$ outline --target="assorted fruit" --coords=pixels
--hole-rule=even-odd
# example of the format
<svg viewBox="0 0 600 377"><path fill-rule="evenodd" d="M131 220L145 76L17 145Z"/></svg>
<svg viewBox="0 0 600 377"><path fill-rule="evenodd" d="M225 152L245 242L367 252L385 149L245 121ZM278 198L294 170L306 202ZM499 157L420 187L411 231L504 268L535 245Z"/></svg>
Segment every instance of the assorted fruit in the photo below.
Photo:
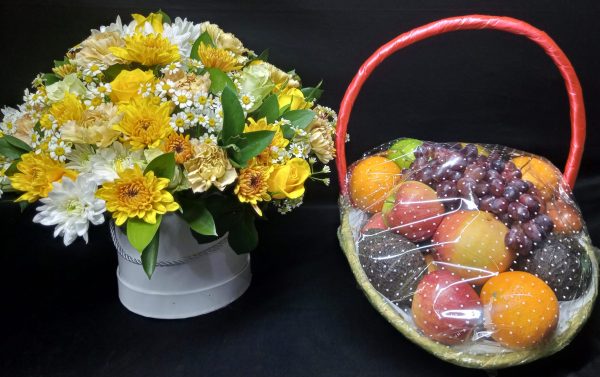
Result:
<svg viewBox="0 0 600 377"><path fill-rule="evenodd" d="M559 171L547 160L506 148L462 143L434 143L411 139L401 139L354 164L349 173L349 198L352 205L369 216L360 226L357 241L359 260L367 277L376 290L410 316L419 332L435 341L449 346L467 342L488 341L510 349L527 349L546 342L555 331L560 317L560 302L576 300L588 292L592 276L591 262L584 246L587 241L583 220Z"/></svg>

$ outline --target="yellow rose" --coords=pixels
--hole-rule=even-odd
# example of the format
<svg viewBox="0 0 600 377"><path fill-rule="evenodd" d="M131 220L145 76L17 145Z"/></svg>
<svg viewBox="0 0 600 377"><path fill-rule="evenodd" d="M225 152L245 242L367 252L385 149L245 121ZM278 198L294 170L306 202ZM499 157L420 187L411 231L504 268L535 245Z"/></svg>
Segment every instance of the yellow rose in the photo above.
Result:
<svg viewBox="0 0 600 377"><path fill-rule="evenodd" d="M294 110L303 109L307 108L307 103L301 90L291 87L284 90L279 93L278 98L279 108L282 109L288 105L290 105L289 110Z"/></svg>
<svg viewBox="0 0 600 377"><path fill-rule="evenodd" d="M138 97L138 91L141 85L151 82L154 78L152 71L143 71L138 68L134 70L122 70L110 84L112 90L110 94L110 97L113 102L117 104L127 103L134 97Z"/></svg>
<svg viewBox="0 0 600 377"><path fill-rule="evenodd" d="M280 165L274 166L274 169L269 178L268 185L268 190L271 194L272 198L277 199L282 199L287 198L292 199L296 199L302 196L305 192L304 183L310 175L310 166L306 161L300 158L293 158L284 165Z"/></svg>

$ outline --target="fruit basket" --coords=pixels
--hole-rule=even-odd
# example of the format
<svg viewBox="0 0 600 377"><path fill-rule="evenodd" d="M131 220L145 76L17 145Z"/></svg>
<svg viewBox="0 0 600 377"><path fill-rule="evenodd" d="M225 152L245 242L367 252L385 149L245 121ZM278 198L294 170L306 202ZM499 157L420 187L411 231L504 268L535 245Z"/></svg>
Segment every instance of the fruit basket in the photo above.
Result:
<svg viewBox="0 0 600 377"><path fill-rule="evenodd" d="M522 21L504 17L473 15L440 20L402 34L377 50L361 67L346 91L340 108L336 142L339 173L341 222L338 237L355 277L372 305L402 334L439 358L461 366L485 369L496 369L529 362L554 353L566 346L581 328L589 316L597 295L598 279L597 249L593 247L571 190L577 176L585 138L585 114L581 88L573 67L563 52L545 33ZM457 142L443 143L404 138L395 140L373 149L347 169L345 154L346 131L352 107L364 82L378 65L396 51L426 38L452 31L494 29L524 36L536 43L552 58L564 79L569 96L572 140L564 175L547 160L536 155L497 145Z"/></svg>

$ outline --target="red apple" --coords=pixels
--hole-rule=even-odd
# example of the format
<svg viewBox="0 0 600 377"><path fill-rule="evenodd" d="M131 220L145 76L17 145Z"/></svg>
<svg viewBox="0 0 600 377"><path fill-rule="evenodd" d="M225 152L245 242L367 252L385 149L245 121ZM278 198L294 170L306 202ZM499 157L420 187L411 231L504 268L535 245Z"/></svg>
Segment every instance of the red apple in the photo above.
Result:
<svg viewBox="0 0 600 377"><path fill-rule="evenodd" d="M445 216L432 239L435 251L434 255L438 268L449 270L473 284L483 284L489 278L507 270L513 262L515 255L505 245L504 239L509 229L492 214L488 212L475 210L476 211L459 211Z"/></svg>
<svg viewBox="0 0 600 377"><path fill-rule="evenodd" d="M413 242L420 242L428 240L434 234L444 215L444 207L442 203L438 198L435 190L423 183L415 181L405 181L398 186L395 192L393 205L384 205L383 214L385 222L393 231L403 236Z"/></svg>
<svg viewBox="0 0 600 377"><path fill-rule="evenodd" d="M380 230L384 230L388 229L388 227L384 222L383 217L381 212L377 212L379 213L374 214L361 229L361 233L365 233L367 231L371 229Z"/></svg>
<svg viewBox="0 0 600 377"><path fill-rule="evenodd" d="M428 274L421 280L413 297L412 308L412 314L416 325L425 335L443 344L451 345L463 342L470 336L482 316L482 307L479 297L473 288L467 283L461 280L457 275L445 270L438 270Z"/></svg>

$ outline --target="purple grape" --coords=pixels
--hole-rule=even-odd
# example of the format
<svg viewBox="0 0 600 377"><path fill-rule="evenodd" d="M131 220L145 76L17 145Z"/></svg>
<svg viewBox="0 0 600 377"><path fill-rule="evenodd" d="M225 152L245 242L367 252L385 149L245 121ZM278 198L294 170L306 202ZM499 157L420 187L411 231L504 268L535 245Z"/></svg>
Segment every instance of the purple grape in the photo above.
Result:
<svg viewBox="0 0 600 377"><path fill-rule="evenodd" d="M501 175L503 179L505 179L507 182L513 180L513 179L517 179L522 177L521 171L519 170L507 170L505 169L502 173Z"/></svg>
<svg viewBox="0 0 600 377"><path fill-rule="evenodd" d="M504 170L510 171L514 171L518 169L517 168L515 164L511 161L507 161L504 166Z"/></svg>
<svg viewBox="0 0 600 377"><path fill-rule="evenodd" d="M517 252L522 255L528 255L533 247L532 241L526 236L522 229L518 226L513 226L505 236L505 245L512 251Z"/></svg>
<svg viewBox="0 0 600 377"><path fill-rule="evenodd" d="M537 243L543 241L544 237L544 236L541 231L539 226L533 221L530 221L524 224L523 225L523 231L527 237L531 239L534 243Z"/></svg>
<svg viewBox="0 0 600 377"><path fill-rule="evenodd" d="M505 164L503 160L499 159L495 159L490 161L490 168L493 169L501 174L504 169Z"/></svg>
<svg viewBox="0 0 600 377"><path fill-rule="evenodd" d="M414 174L414 179L422 182L429 185L433 182L433 170L429 167L425 167L420 170Z"/></svg>
<svg viewBox="0 0 600 377"><path fill-rule="evenodd" d="M534 196L530 194L523 194L519 196L518 201L522 204L526 206L530 213L536 214L540 212L541 206L541 202Z"/></svg>
<svg viewBox="0 0 600 377"><path fill-rule="evenodd" d="M463 174L458 171L451 170L447 173L446 178L448 180L456 183L462 176L462 175Z"/></svg>
<svg viewBox="0 0 600 377"><path fill-rule="evenodd" d="M476 181L471 178L464 177L460 179L457 182L456 186L459 193L464 197L468 197L472 196L473 191L476 185Z"/></svg>
<svg viewBox="0 0 600 377"><path fill-rule="evenodd" d="M491 211L492 212L499 215L507 212L507 207L508 209L509 202L506 198L500 197L499 198L495 198L490 204L489 206Z"/></svg>
<svg viewBox="0 0 600 377"><path fill-rule="evenodd" d="M423 157L416 157L411 166L411 169L416 170L420 169L426 166L428 161L427 162L427 158Z"/></svg>
<svg viewBox="0 0 600 377"><path fill-rule="evenodd" d="M542 234L546 235L546 236L550 234L554 227L554 225L552 219L547 215L543 214L538 216L533 220L538 226Z"/></svg>
<svg viewBox="0 0 600 377"><path fill-rule="evenodd" d="M515 187L519 192L521 194L526 193L529 189L529 185L522 180L518 178L513 178L509 183L510 185Z"/></svg>
<svg viewBox="0 0 600 377"><path fill-rule="evenodd" d="M468 144L463 148L461 149L461 153L467 158L473 158L478 156L478 151L477 147L473 144Z"/></svg>
<svg viewBox="0 0 600 377"><path fill-rule="evenodd" d="M439 184L436 190L439 198L454 198L458 196L458 192L455 184L451 182L446 181Z"/></svg>
<svg viewBox="0 0 600 377"><path fill-rule="evenodd" d="M491 204L495 199L494 196L490 195L486 196L483 196L480 200L480 208L481 210L490 212L492 211Z"/></svg>
<svg viewBox="0 0 600 377"><path fill-rule="evenodd" d="M449 159L444 165L450 169L456 171L460 171L464 170L467 165L466 159L461 155L457 153L458 154L452 154Z"/></svg>
<svg viewBox="0 0 600 377"><path fill-rule="evenodd" d="M490 169L486 171L487 179L490 181L494 179L502 179L502 175L495 170L491 169Z"/></svg>
<svg viewBox="0 0 600 377"><path fill-rule="evenodd" d="M511 216L511 218L515 221L519 221L523 222L529 219L530 218L530 214L526 206L518 202L513 202L508 205L507 213Z"/></svg>
<svg viewBox="0 0 600 377"><path fill-rule="evenodd" d="M491 193L495 196L500 196L503 194L505 186L502 180L498 178L494 178L489 181L489 184ZM491 170L487 172L494 171L495 170Z"/></svg>
<svg viewBox="0 0 600 377"><path fill-rule="evenodd" d="M416 159L421 158L422 158L426 156L424 144L420 144L417 148L416 147L413 153Z"/></svg>
<svg viewBox="0 0 600 377"><path fill-rule="evenodd" d="M479 166L475 165L472 164L467 167L464 174L465 177L471 178L478 182L485 178L486 174L486 173L485 169Z"/></svg>
<svg viewBox="0 0 600 377"><path fill-rule="evenodd" d="M443 179L446 175L448 171L448 169L443 165L441 165L436 168L435 168L433 172L432 177L435 182L439 182L443 180Z"/></svg>
<svg viewBox="0 0 600 377"><path fill-rule="evenodd" d="M489 194L490 193L490 189L489 184L484 182L479 182L475 187L474 192L477 196L482 197Z"/></svg>
<svg viewBox="0 0 600 377"><path fill-rule="evenodd" d="M504 190L503 194L504 198L508 199L510 201L515 201L519 196L519 191L512 185L507 185Z"/></svg>

